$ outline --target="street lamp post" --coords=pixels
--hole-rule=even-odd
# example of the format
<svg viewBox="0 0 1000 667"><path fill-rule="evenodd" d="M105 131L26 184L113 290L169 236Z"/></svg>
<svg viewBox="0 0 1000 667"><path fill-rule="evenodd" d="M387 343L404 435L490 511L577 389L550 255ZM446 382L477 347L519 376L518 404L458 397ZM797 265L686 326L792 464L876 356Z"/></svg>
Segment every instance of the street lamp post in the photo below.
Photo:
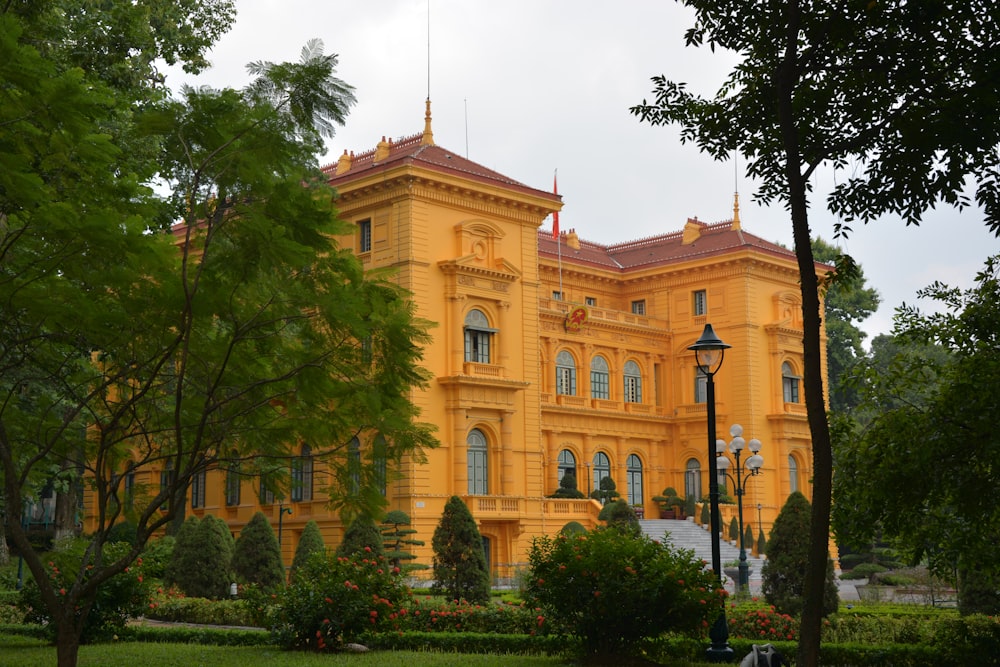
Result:
<svg viewBox="0 0 1000 667"><path fill-rule="evenodd" d="M725 349L732 347L718 338L710 324L706 324L701 337L692 345L687 348L694 352L698 368L706 377L706 389L710 514L712 545L712 567L721 588L722 585L721 550L719 538L720 530L719 498L718 477L716 455L716 427L714 381L714 376L721 367ZM719 615L709 633L711 644L705 653L709 662L733 662L734 651L728 644L729 631L725 613L725 601L723 600Z"/></svg>
<svg viewBox="0 0 1000 667"><path fill-rule="evenodd" d="M743 498L749 478L758 474L763 464L763 457L759 455L762 443L757 439L752 439L748 442L742 437L743 427L737 423L730 427L730 434L733 438L728 447L735 460L734 474L729 474L730 461L725 454L727 443L721 439L716 442L717 458L717 466L722 475L733 481L738 507L739 541L738 591L746 591L749 583L749 571L744 540ZM741 464L741 453L745 446L753 454L746 459L745 464Z"/></svg>

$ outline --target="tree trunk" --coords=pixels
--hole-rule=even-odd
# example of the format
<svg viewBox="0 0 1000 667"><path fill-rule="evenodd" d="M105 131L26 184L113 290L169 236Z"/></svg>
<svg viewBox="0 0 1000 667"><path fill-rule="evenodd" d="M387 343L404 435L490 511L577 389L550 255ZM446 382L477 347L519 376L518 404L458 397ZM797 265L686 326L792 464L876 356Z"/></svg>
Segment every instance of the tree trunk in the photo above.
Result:
<svg viewBox="0 0 1000 667"><path fill-rule="evenodd" d="M4 502L4 496L0 491L0 566L4 566L8 564L10 560L10 551L7 543L6 530L6 520L7 508Z"/></svg>
<svg viewBox="0 0 1000 667"><path fill-rule="evenodd" d="M56 637L57 659L57 667L76 667L77 664L82 626L79 626L71 620L63 618L59 624Z"/></svg>
<svg viewBox="0 0 1000 667"><path fill-rule="evenodd" d="M75 491L76 481L68 491L60 491L55 494L55 509L53 519L53 541L57 542L63 538L75 536L77 532L76 522L77 510L77 495Z"/></svg>
<svg viewBox="0 0 1000 667"><path fill-rule="evenodd" d="M824 395L821 339L822 323L818 284L812 250L808 217L807 182L809 175L802 171L803 159L800 148L793 98L798 80L798 33L800 10L796 1L792 0L787 7L788 15L785 51L778 72L776 89L778 114L785 152L788 197L802 295L804 385L807 415L811 436L813 456L813 481L809 555L804 584L804 603L800 628L800 639L796 664L800 667L818 667L822 623L824 592L827 571L832 483L832 448Z"/></svg>

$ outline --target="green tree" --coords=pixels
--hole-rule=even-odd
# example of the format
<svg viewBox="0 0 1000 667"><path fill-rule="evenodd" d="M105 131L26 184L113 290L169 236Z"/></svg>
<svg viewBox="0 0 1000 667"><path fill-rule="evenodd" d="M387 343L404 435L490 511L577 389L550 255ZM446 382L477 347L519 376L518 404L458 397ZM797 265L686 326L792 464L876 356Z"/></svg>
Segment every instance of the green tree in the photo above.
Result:
<svg viewBox="0 0 1000 667"><path fill-rule="evenodd" d="M464 502L457 496L452 496L447 503L432 538L434 583L431 590L436 594L442 594L452 599L465 600L471 603L487 603L490 595L490 581L481 535L472 516Z"/></svg>
<svg viewBox="0 0 1000 667"><path fill-rule="evenodd" d="M577 479L575 474L567 471L560 480L559 488L549 496L555 498L562 498L581 499L586 498L585 494L577 489Z"/></svg>
<svg viewBox="0 0 1000 667"><path fill-rule="evenodd" d="M280 548L274 531L265 515L258 511L243 528L235 542L232 560L232 570L238 581L256 585L265 591L270 591L278 588L285 584L285 573Z"/></svg>
<svg viewBox="0 0 1000 667"><path fill-rule="evenodd" d="M876 311L880 302L878 292L873 288L867 287L863 269L858 265L855 270L848 270L841 279L832 279L827 283L824 298L824 319L827 338L827 362L830 403L831 410L838 411L852 410L858 406L861 400L857 388L847 381L856 365L865 358L863 342L867 334L858 326ZM816 261L835 266L843 261L840 249L818 237L814 237L811 242L813 255Z"/></svg>
<svg viewBox="0 0 1000 667"><path fill-rule="evenodd" d="M994 396L1000 387L1000 353L996 341L1000 323L1000 256L990 257L971 288L962 291L937 282L917 293L935 304L934 312L926 313L906 304L897 309L892 340L882 342L896 353L868 369L864 375L865 401L873 406L871 420L861 429L847 425L838 439L838 476L835 527L838 537L854 544L869 544L883 536L910 561L927 559L933 571L945 577L958 570L960 603L963 582L996 581L995 545L1000 533L1000 523L989 493L982 492L997 483L995 425L1000 416ZM865 485L852 485L846 481L863 470ZM971 592L978 600L989 600L991 593Z"/></svg>
<svg viewBox="0 0 1000 667"><path fill-rule="evenodd" d="M343 540L336 550L336 555L345 557L362 556L369 553L373 556L384 555L383 538L373 519L365 515L358 517L353 521L345 532Z"/></svg>
<svg viewBox="0 0 1000 667"><path fill-rule="evenodd" d="M325 551L325 546L316 520L310 520L305 525L294 555L293 561L290 570L290 579L294 579L297 571L304 566L313 555Z"/></svg>
<svg viewBox="0 0 1000 667"><path fill-rule="evenodd" d="M400 510L393 510L388 512L382 523L381 533L386 557L395 567L399 567L404 574L417 570L429 569L427 565L414 563L416 556L407 549L416 546L424 546L425 542L412 537L419 531L409 527L412 522L408 514Z"/></svg>
<svg viewBox="0 0 1000 667"><path fill-rule="evenodd" d="M737 540L740 534L739 529L739 525L736 517L735 516L731 518L728 530L729 540Z"/></svg>
<svg viewBox="0 0 1000 667"><path fill-rule="evenodd" d="M316 443L313 452L335 471L324 490L341 510L379 509L381 494L369 491L379 476L366 467L355 477L347 464L349 444L360 428L384 435L383 460L391 471L400 459L435 444L429 426L418 423L410 395L427 377L418 364L427 330L403 292L383 275L367 275L356 257L330 240L343 230L316 162L323 130L316 113L335 123L329 89L316 82L321 69L333 86L334 59L307 48L307 62L262 69L271 92L198 89L171 99L154 67L158 57L174 57L194 68L232 4L215 0L154 1L103 6L79 0L55 0L50 3L14 3L0 10L0 237L0 464L5 499L35 496L49 482L66 498L86 480L93 502L94 532L64 596L49 580L42 554L30 544L17 511L6 511L5 531L36 581L57 633L58 665L74 666L83 625L102 584L134 562L148 539L185 513L188 486L207 469L240 464L247 475L287 467L297 442ZM125 480L152 472L166 483L139 490L129 516L136 524L136 543L127 552L105 559L107 532L122 519ZM109 41L92 68L72 52L82 41L101 37L76 32L93 23ZM161 182L170 194L160 198L149 185ZM345 95L339 99L341 118L353 100Z"/></svg>
<svg viewBox="0 0 1000 667"><path fill-rule="evenodd" d="M199 520L192 516L185 522L175 544L172 560L168 570L171 579L187 596L214 599L222 599L228 596L232 577L233 540L224 521L210 514Z"/></svg>
<svg viewBox="0 0 1000 667"><path fill-rule="evenodd" d="M755 197L764 204L780 201L789 211L800 275L803 321L804 388L813 452L813 515L806 597L797 662L802 667L818 666L832 491L833 459L822 376L820 299L809 225L809 196L814 173L821 167L853 168L827 197L827 207L839 220L835 231L846 234L855 221L869 222L887 213L899 215L908 224L918 224L924 212L939 203L966 206L970 184L992 230L1000 232L1000 184L995 175L1000 162L1000 116L987 110L996 107L995 65L1000 47L990 38L1000 22L1000 6L986 0L944 4L799 1L779 4L762 0L684 0L695 12L695 25L686 34L686 43L739 53L739 62L713 98L702 98L662 76L654 77L655 102L638 104L632 111L653 124L680 123L682 141L692 141L718 161L742 153L748 174L760 183ZM849 276L855 264L844 256L837 275Z"/></svg>
<svg viewBox="0 0 1000 667"><path fill-rule="evenodd" d="M803 611L805 600L805 580L806 564L809 558L809 541L811 517L810 504L802 493L796 491L789 496L774 522L767 544L768 556L762 568L762 591L767 601L781 613L797 616ZM839 597L835 579L832 559L827 555L828 564L823 597L823 616L837 612Z"/></svg>

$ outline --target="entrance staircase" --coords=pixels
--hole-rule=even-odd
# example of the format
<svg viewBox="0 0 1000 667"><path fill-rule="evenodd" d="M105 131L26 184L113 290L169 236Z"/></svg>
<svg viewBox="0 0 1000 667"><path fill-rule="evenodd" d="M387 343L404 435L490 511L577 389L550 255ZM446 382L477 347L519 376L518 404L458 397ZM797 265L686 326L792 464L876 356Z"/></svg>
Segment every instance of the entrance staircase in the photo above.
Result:
<svg viewBox="0 0 1000 667"><path fill-rule="evenodd" d="M704 560L707 568L711 569L712 557L711 532L693 522L686 520L642 519L639 523L644 533L654 539L663 541L666 533L666 539L673 547L694 552L695 557ZM747 549L747 560L750 570L749 574L751 590L755 589L759 583L764 559L755 556ZM739 559L739 547L724 539L720 539L720 563L724 564ZM732 589L733 582L727 582L727 588Z"/></svg>

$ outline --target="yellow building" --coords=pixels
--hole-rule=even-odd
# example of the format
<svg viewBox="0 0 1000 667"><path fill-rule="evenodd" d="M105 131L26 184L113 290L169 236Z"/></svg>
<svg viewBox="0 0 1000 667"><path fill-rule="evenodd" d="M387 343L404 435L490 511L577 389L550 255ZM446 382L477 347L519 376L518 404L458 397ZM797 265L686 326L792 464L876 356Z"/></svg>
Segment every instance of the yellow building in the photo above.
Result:
<svg viewBox="0 0 1000 667"><path fill-rule="evenodd" d="M438 425L441 444L423 465L409 464L389 493L390 507L406 511L427 543L450 495L463 496L479 525L494 572L502 577L524 561L533 536L554 532L573 519L591 527L600 508L596 501L550 499L565 471L575 472L581 489L596 489L604 476L612 476L621 496L650 516L658 510L651 498L668 487L700 498L708 490L705 378L698 376L693 353L687 350L709 322L730 348L716 380L718 437L727 437L731 423L743 424L746 437L762 440L763 473L752 478L744 498L748 521L756 528L759 515L767 529L791 490L810 494L811 458L809 431L799 382L802 366L802 329L798 270L794 253L742 230L736 206L733 220L713 225L689 219L680 232L608 246L582 241L572 230L557 239L541 226L562 205L559 197L498 174L434 143L428 102L424 133L393 142L383 139L374 150L358 155L346 153L327 169L342 218L355 224L356 233L339 241L355 250L367 268L392 268L402 286L412 292L420 316L437 323L424 363L434 377L429 389L413 395L424 420ZM430 547L418 555L429 564Z"/></svg>
<svg viewBox="0 0 1000 667"><path fill-rule="evenodd" d="M562 206L560 197L496 173L434 143L428 102L424 132L395 142L382 140L372 152L345 154L325 171L337 191L340 216L354 225L355 233L338 241L355 250L367 269L392 269L399 284L413 294L419 316L436 323L424 361L433 378L428 388L412 394L423 421L437 425L440 447L426 453L426 463L405 462L399 478L385 489L390 509L405 510L426 546L415 550L417 562L431 564L431 536L451 495L462 496L477 521L494 575L507 578L525 563L533 537L556 532L571 520L594 527L600 507L596 501L550 498L564 473L575 472L581 490L597 489L603 477L612 477L622 497L651 517L658 509L652 498L668 487L699 498L708 490L706 387L689 348L709 322L730 348L715 379L718 435L727 439L730 424L743 424L745 437L761 439L764 467L750 482L744 498L746 517L756 535L759 518L766 532L788 494L799 489L809 497L812 459L804 399L800 391L802 322L795 253L742 230L736 206L733 220L712 224L689 219L678 232L608 246L582 241L572 229L556 238L542 225ZM304 452L290 463L295 486L284 500L214 469L195 478L189 494L190 513L219 515L236 533L261 509L279 531L285 563L289 565L306 521L317 520L328 546L339 544L344 528L314 481L321 467ZM724 505L724 526L735 510Z"/></svg>

